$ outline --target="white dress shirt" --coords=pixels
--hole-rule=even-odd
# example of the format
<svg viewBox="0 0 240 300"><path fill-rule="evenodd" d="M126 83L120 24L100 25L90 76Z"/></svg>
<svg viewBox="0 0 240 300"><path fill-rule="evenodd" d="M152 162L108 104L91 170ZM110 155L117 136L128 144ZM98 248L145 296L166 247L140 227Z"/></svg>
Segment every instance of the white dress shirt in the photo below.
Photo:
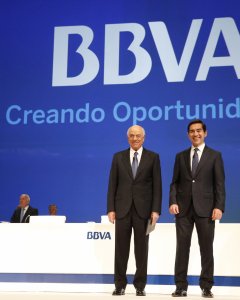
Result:
<svg viewBox="0 0 240 300"><path fill-rule="evenodd" d="M205 145L205 143L202 144L197 147L192 146L194 145L191 146L190 157L190 165L192 169L192 162L194 153L194 149L197 148L200 150L198 152L197 150L199 161L199 163L201 158Z"/></svg>
<svg viewBox="0 0 240 300"><path fill-rule="evenodd" d="M143 148L144 147L140 147L137 151L133 150L135 149L130 148L130 164L132 165L134 154L136 151L138 154L137 157L138 162L138 166L139 166L142 154Z"/></svg>

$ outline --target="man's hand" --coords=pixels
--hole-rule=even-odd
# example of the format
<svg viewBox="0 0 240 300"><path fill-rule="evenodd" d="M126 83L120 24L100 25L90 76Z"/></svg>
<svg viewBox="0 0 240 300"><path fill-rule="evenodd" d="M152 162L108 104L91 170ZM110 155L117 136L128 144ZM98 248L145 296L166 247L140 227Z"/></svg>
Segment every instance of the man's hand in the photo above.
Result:
<svg viewBox="0 0 240 300"><path fill-rule="evenodd" d="M159 218L159 213L155 212L152 212L151 215L151 221L152 225L155 225L157 221Z"/></svg>
<svg viewBox="0 0 240 300"><path fill-rule="evenodd" d="M108 218L110 222L114 224L116 217L116 213L113 211L108 213Z"/></svg>
<svg viewBox="0 0 240 300"><path fill-rule="evenodd" d="M178 214L179 212L179 208L177 204L172 204L169 208L170 215L171 214Z"/></svg>
<svg viewBox="0 0 240 300"><path fill-rule="evenodd" d="M215 221L216 220L220 220L222 217L222 211L219 209L215 208L214 210L213 208L212 216L212 220Z"/></svg>

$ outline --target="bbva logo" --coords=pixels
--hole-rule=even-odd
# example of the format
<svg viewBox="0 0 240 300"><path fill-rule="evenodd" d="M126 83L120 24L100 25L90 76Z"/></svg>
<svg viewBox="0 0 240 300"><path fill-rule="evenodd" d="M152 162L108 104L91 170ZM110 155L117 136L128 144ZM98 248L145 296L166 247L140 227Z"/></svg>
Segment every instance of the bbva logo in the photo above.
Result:
<svg viewBox="0 0 240 300"><path fill-rule="evenodd" d="M105 24L105 40L104 49L100 49L104 53L103 72L103 84L107 85L122 84L132 84L137 83L145 79L151 71L152 67L152 59L149 51L157 51L167 82L184 82L194 51L198 44L200 30L204 19L193 19L186 37L185 42L180 59L178 61L175 52L174 45L168 32L166 24L162 21L150 22L148 24L156 49L147 49L142 46L146 33L145 27L138 23ZM54 40L52 86L78 86L85 85L93 81L99 72L100 64L97 54L90 49L92 43L94 39L94 32L90 27L83 25L78 26L71 26L55 27ZM215 18L208 36L204 52L200 55L200 64L196 73L195 81L206 81L210 68L231 67L235 76L240 80L240 35L236 24L233 18L229 17ZM121 36L125 33L129 33L134 37L128 47L123 49L125 57L133 56L135 60L135 64L128 74L120 74L120 67L123 58L120 55L120 49L123 47L121 43ZM68 58L74 55L83 60L83 65L76 76L68 76ZM228 55L217 56L215 52L222 36L228 52ZM70 53L69 48L70 38L77 34L81 39L79 47Z"/></svg>
<svg viewBox="0 0 240 300"><path fill-rule="evenodd" d="M110 232L94 232L91 231L87 232L87 239L92 239L96 240L100 239L103 240L107 239L111 240L111 236Z"/></svg>

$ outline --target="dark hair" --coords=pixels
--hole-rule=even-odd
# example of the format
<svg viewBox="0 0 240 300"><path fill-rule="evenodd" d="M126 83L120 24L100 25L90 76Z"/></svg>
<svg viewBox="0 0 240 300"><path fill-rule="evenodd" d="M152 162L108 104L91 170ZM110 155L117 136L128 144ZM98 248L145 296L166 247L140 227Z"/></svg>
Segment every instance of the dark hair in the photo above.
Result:
<svg viewBox="0 0 240 300"><path fill-rule="evenodd" d="M201 120L199 119L198 119L191 121L188 125L187 130L189 133L190 126L194 124L201 124L202 126L203 131L206 132L207 128L205 123Z"/></svg>

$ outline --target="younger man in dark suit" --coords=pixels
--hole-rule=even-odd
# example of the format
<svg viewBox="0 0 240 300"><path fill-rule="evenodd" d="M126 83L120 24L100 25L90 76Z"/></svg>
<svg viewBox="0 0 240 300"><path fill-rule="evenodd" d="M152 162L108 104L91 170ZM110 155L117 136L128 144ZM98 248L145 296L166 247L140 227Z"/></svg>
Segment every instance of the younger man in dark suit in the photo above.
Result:
<svg viewBox="0 0 240 300"><path fill-rule="evenodd" d="M212 149L205 145L204 141L207 134L206 125L200 120L196 120L189 123L188 128L188 136L192 144L191 148L177 154L176 156L172 181L170 188L170 198L169 209L170 213L176 215L176 226L177 244L175 266L175 276L176 290L172 294L173 297L180 297L187 296L187 290L188 286L187 277L187 273L192 232L195 223L198 236L201 256L201 266L202 268L200 276L199 284L202 291L202 296L208 298L214 298L211 289L214 283L213 278L214 265L213 252L213 245L215 224L215 220L220 220L225 206L225 181L224 168L221 153Z"/></svg>
<svg viewBox="0 0 240 300"><path fill-rule="evenodd" d="M159 155L142 147L146 133L142 127L136 125L129 128L127 133L130 149L116 153L113 158L109 180L107 209L109 221L115 224L115 262L114 275L115 289L112 295L124 295L127 282L126 272L129 255L132 227L134 232L134 244L136 264L136 271L133 282L137 296L146 296L145 288L147 277L148 243L149 237L146 233L147 220L151 218L154 225L157 221L161 212L162 188L161 175Z"/></svg>
<svg viewBox="0 0 240 300"><path fill-rule="evenodd" d="M29 223L30 216L37 215L38 215L38 209L34 208L29 205L30 202L30 198L28 194L23 194L20 196L19 205L14 212L11 218L11 223Z"/></svg>

